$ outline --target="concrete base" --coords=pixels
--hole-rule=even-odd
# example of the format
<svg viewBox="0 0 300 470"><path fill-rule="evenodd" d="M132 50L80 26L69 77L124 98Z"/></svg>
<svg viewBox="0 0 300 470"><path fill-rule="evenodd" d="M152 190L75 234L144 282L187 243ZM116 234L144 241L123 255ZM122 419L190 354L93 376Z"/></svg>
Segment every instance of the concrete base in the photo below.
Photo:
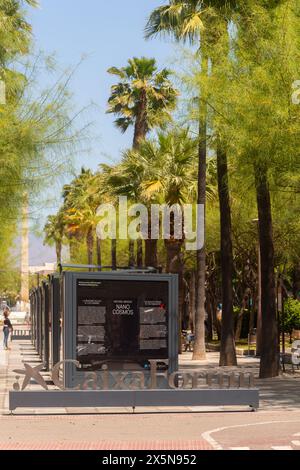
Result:
<svg viewBox="0 0 300 470"><path fill-rule="evenodd" d="M12 411L18 408L53 408L118 407L130 407L134 409L137 407L158 407L213 406L248 406L254 409L258 409L259 405L259 389L202 389L200 390L140 390L136 391L126 390L102 391L31 391L17 392L13 391L9 392L9 410Z"/></svg>

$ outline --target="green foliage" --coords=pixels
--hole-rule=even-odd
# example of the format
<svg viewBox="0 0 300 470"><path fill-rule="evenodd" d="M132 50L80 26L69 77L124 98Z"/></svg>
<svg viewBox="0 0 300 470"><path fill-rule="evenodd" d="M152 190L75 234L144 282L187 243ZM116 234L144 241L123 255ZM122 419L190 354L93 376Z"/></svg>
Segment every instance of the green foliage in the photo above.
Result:
<svg viewBox="0 0 300 470"><path fill-rule="evenodd" d="M139 175L139 195L142 201L149 202L166 203L170 205L188 202L193 203L195 200L195 171L197 159L197 141L191 137L188 129L176 130L158 133L157 140L154 139L142 142L138 150L127 153L124 160L123 164L128 170L132 172L132 176L135 174Z"/></svg>
<svg viewBox="0 0 300 470"><path fill-rule="evenodd" d="M292 333L292 330L300 330L300 302L297 300L290 298L285 301L284 306L284 331L288 333Z"/></svg>
<svg viewBox="0 0 300 470"><path fill-rule="evenodd" d="M38 2L34 0L0 0L0 64L5 67L8 61L15 58L16 54L26 54L29 52L31 40L31 25L26 20L22 8L24 4L30 5L32 7L38 7Z"/></svg>
<svg viewBox="0 0 300 470"><path fill-rule="evenodd" d="M5 83L6 91L6 104L0 104L0 221L1 225L0 238L0 262L1 274L0 287L2 294L13 291L12 296L16 294L15 281L11 282L12 275L10 273L12 259L9 258L9 251L15 237L18 217L24 188L22 184L22 178L28 157L27 152L31 153L32 145L32 136L30 126L21 116L21 107L19 102L26 83L25 77L12 69L12 62L18 57L29 52L31 37L31 27L26 21L21 7L24 2L36 7L36 2L32 1L22 2L18 0L0 0L0 79Z"/></svg>
<svg viewBox="0 0 300 470"><path fill-rule="evenodd" d="M11 270L11 264L14 260L10 258L7 259L5 264L1 264L2 268L0 272L0 300L6 300L10 306L14 306L19 297L21 281L21 277L20 272Z"/></svg>
<svg viewBox="0 0 300 470"><path fill-rule="evenodd" d="M116 203L118 196L127 196L132 203L175 203L194 202L197 190L197 165L199 120L206 119L208 132L207 197L206 217L207 291L212 302L220 301L221 282L220 263L220 218L217 191L216 150L221 143L227 154L229 166L229 179L234 261L234 303L239 312L247 290L256 309L258 276L257 253L258 248L257 209L254 168L259 166L267 172L272 202L276 270L290 283L294 283L291 274L300 263L300 245L299 198L300 190L299 167L300 107L291 103L292 83L299 78L300 49L299 4L296 0L256 0L230 1L170 0L153 12L146 27L147 37L159 34L171 36L176 40L194 45L185 64L188 71L182 79L182 94L188 103L188 112L180 108L180 119L171 127L168 122L177 102L177 93L170 80L171 72L166 69L159 71L154 59L131 59L124 68L112 67L109 71L118 82L112 87L108 111L117 117L116 125L124 132L131 126L142 125L142 138L134 149L126 151L119 162L113 165L102 165L97 174L85 171L65 187L63 213L63 240L75 246L74 261L86 262L85 237L91 228L95 234L97 206L103 202ZM289 318L286 325L298 325L298 304L290 299L286 305ZM118 264L127 264L128 254L127 242L118 241ZM101 244L103 264L111 264L111 244L104 240ZM195 253L183 253L186 271L196 270ZM57 239L56 218L50 219L46 232L50 242ZM159 263L166 266L166 250L163 242L158 242ZM161 126L165 129L145 140L149 131ZM185 58L184 54L179 59L182 65ZM248 325L247 311L244 323Z"/></svg>
<svg viewBox="0 0 300 470"><path fill-rule="evenodd" d="M10 279L6 273L17 267L17 262L9 256L14 241L19 234L19 224L24 195L28 195L31 207L35 205L35 197L40 197L50 185L54 186L54 179L63 174L70 165L70 155L84 134L75 129L75 119L70 113L70 95L68 91L68 85L73 72L63 74L51 85L45 89L40 89L40 71L53 72L55 68L43 58L42 54L35 56L33 62L30 56L32 42L31 25L27 22L25 6L37 7L38 2L34 0L0 0L0 79L5 83L6 93L6 104L0 104L0 245L0 269L3 273L0 280L0 292L10 288ZM47 230L52 231L54 222L53 218L48 225ZM55 242L59 238L56 229Z"/></svg>

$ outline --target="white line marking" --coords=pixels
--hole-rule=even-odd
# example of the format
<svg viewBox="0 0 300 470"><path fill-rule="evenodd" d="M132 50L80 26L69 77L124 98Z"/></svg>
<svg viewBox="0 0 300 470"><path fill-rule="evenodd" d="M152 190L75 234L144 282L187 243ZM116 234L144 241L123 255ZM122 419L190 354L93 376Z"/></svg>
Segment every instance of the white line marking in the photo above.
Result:
<svg viewBox="0 0 300 470"><path fill-rule="evenodd" d="M222 446L214 439L211 436L212 433L218 432L223 430L227 428L218 428L218 429L202 433L201 437L207 442L211 445L214 450L224 450Z"/></svg>
<svg viewBox="0 0 300 470"><path fill-rule="evenodd" d="M235 451L247 451L251 449L248 447L231 447L228 449Z"/></svg>
<svg viewBox="0 0 300 470"><path fill-rule="evenodd" d="M289 451L294 449L290 446L272 446L271 449L277 451Z"/></svg>
<svg viewBox="0 0 300 470"><path fill-rule="evenodd" d="M292 445L296 446L300 446L300 441L294 440L295 441L291 441Z"/></svg>
<svg viewBox="0 0 300 470"><path fill-rule="evenodd" d="M300 433L297 433L293 434L293 436L298 437L300 436Z"/></svg>
<svg viewBox="0 0 300 470"><path fill-rule="evenodd" d="M289 420L287 421L270 421L258 423L251 423L238 425L228 426L218 428L202 433L201 437L207 442L211 445L214 450L224 450L221 444L216 441L211 435L212 434L218 433L229 429L241 428L245 427L258 426L272 424L285 423L294 423L297 421L293 421Z"/></svg>

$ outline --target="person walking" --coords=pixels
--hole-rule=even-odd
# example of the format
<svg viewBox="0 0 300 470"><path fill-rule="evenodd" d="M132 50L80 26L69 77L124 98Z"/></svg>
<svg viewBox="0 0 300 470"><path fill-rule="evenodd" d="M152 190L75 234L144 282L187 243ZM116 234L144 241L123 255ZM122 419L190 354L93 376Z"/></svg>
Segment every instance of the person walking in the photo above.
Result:
<svg viewBox="0 0 300 470"><path fill-rule="evenodd" d="M25 317L24 322L25 320L25 324L29 326L31 322L30 321L30 315L28 311L27 310Z"/></svg>
<svg viewBox="0 0 300 470"><path fill-rule="evenodd" d="M7 310L5 310L3 314L4 315L3 330L4 339L3 342L4 350L8 350L9 349L8 344L9 336L12 331L13 331L13 327L8 317L9 317L9 311Z"/></svg>

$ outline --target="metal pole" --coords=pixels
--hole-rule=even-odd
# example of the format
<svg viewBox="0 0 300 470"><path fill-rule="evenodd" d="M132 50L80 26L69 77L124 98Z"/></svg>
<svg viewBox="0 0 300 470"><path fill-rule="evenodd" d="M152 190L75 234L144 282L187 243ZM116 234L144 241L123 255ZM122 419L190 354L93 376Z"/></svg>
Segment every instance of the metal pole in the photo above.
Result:
<svg viewBox="0 0 300 470"><path fill-rule="evenodd" d="M278 341L279 361L281 356L282 359L282 368L285 373L285 332L284 309L284 296L283 281L280 275L277 284L277 314L278 336ZM282 341L282 348L281 350L280 341Z"/></svg>

